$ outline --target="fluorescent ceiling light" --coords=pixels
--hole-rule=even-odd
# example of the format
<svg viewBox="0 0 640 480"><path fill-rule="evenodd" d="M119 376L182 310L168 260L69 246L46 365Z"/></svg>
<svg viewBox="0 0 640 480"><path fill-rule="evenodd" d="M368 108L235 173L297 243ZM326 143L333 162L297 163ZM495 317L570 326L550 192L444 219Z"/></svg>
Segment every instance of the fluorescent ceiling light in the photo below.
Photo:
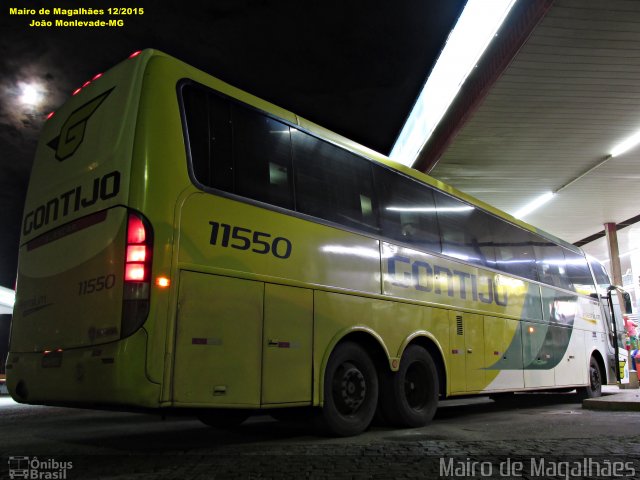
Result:
<svg viewBox="0 0 640 480"><path fill-rule="evenodd" d="M615 157L620 155L626 152L639 144L640 144L640 131L639 131L612 149L611 153L611 157Z"/></svg>
<svg viewBox="0 0 640 480"><path fill-rule="evenodd" d="M552 199L555 194L552 192L546 192L527 204L519 210L514 213L513 216L518 219L521 219Z"/></svg>
<svg viewBox="0 0 640 480"><path fill-rule="evenodd" d="M465 80L488 45L516 0L469 0L450 35L411 112L390 154L391 158L407 166L411 166L458 92Z"/></svg>
<svg viewBox="0 0 640 480"><path fill-rule="evenodd" d="M475 207L471 206L451 207L442 207L438 208L430 207L396 207L390 206L385 209L389 211L410 212L463 212L467 211L474 210Z"/></svg>
<svg viewBox="0 0 640 480"><path fill-rule="evenodd" d="M4 306L6 307L13 308L15 301L15 292L12 290L4 287L0 287L0 306Z"/></svg>

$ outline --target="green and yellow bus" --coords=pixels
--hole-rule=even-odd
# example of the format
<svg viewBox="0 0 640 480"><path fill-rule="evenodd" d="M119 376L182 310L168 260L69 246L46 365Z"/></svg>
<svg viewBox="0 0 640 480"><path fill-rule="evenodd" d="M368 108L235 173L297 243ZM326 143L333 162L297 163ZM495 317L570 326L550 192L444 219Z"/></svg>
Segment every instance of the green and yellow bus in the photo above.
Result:
<svg viewBox="0 0 640 480"><path fill-rule="evenodd" d="M33 166L22 225L17 291L7 368L9 393L20 403L158 410L189 409L206 423L218 426L239 423L255 412L279 413L306 406L335 435L352 435L366 430L375 414L392 425L415 427L429 423L440 399L462 395L575 388L584 396L599 396L602 384L615 381L614 341L596 286L610 284L602 267L589 265L582 251L458 191L155 50L143 50L87 83L46 122Z"/></svg>

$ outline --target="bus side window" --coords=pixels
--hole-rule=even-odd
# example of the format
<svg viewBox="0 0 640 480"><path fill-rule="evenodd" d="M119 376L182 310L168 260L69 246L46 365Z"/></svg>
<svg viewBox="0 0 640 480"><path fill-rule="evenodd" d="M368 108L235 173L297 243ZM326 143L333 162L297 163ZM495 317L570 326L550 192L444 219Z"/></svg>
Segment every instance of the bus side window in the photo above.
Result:
<svg viewBox="0 0 640 480"><path fill-rule="evenodd" d="M293 150L296 192L296 209L300 212L355 228L374 232L378 232L378 223L370 162L354 155L347 151L298 130L292 129Z"/></svg>
<svg viewBox="0 0 640 480"><path fill-rule="evenodd" d="M471 262L478 265L495 268L495 257L491 227L493 217L471 206L445 194L436 192L435 200L442 245L442 253L457 258Z"/></svg>
<svg viewBox="0 0 640 480"><path fill-rule="evenodd" d="M230 102L219 96L208 92L202 88L188 85L183 88L182 95L186 120L187 134L193 172L196 180L204 186L218 188L226 191L233 192L233 165L231 153L231 140L232 136L230 118Z"/></svg>
<svg viewBox="0 0 640 480"><path fill-rule="evenodd" d="M534 250L536 257L536 265L540 281L554 286L569 290L573 290L573 286L568 282L568 278L566 272L566 263L564 254L562 248L541 238L534 246Z"/></svg>
<svg viewBox="0 0 640 480"><path fill-rule="evenodd" d="M606 298L608 295L608 289L612 283L606 270L601 263L594 259L590 259L589 262L595 278L596 286L598 293L602 299Z"/></svg>
<svg viewBox="0 0 640 480"><path fill-rule="evenodd" d="M572 289L584 295L589 295L592 293L596 293L596 289L593 277L584 256L576 253L565 248L564 253L566 261L566 267L568 278L572 285Z"/></svg>
<svg viewBox="0 0 640 480"><path fill-rule="evenodd" d="M382 234L386 237L430 251L440 253L441 247L436 212L432 189L400 175L394 174L383 168L376 166L374 171L375 175L376 189L380 197L380 210Z"/></svg>
<svg viewBox="0 0 640 480"><path fill-rule="evenodd" d="M291 138L290 127L258 112L234 104L232 112L233 138L235 169L235 193L250 198L293 210L294 205L293 198L291 144Z"/></svg>
<svg viewBox="0 0 640 480"><path fill-rule="evenodd" d="M537 281L536 261L533 246L536 240L535 236L529 232L516 226L506 222L496 222L493 233L495 248L497 268L502 271Z"/></svg>

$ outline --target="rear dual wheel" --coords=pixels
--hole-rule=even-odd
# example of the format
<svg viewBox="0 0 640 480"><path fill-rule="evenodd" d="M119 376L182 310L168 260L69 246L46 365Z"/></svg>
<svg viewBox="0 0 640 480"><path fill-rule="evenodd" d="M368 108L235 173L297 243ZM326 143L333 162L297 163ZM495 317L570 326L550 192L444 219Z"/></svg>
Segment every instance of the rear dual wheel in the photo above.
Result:
<svg viewBox="0 0 640 480"><path fill-rule="evenodd" d="M432 419L437 408L439 393L439 383L437 369L433 360L428 351L417 345L410 345L406 349L401 359L399 371L387 373L382 380L380 400L380 411L382 418L392 425L403 427L420 427L429 423Z"/></svg>
<svg viewBox="0 0 640 480"><path fill-rule="evenodd" d="M437 407L439 394L439 384L437 368L429 352L420 346L409 345L402 356L399 371L382 374L379 381L375 366L366 351L359 345L352 342L345 342L337 346L329 359L325 373L324 388L324 404L321 417L323 427L334 435L347 436L359 434L369 426L378 408L380 416L385 422L402 427L421 427L430 422L434 415Z"/></svg>

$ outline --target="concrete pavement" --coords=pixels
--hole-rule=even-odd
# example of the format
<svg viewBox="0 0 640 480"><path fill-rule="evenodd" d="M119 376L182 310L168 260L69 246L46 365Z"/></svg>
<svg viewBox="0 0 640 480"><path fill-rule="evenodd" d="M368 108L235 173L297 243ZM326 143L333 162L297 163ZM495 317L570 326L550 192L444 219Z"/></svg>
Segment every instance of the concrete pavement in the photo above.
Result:
<svg viewBox="0 0 640 480"><path fill-rule="evenodd" d="M583 408L593 410L616 411L640 411L640 390L636 389L632 390L622 389L616 386L605 386L603 389L603 395L598 398L587 399L583 401Z"/></svg>

